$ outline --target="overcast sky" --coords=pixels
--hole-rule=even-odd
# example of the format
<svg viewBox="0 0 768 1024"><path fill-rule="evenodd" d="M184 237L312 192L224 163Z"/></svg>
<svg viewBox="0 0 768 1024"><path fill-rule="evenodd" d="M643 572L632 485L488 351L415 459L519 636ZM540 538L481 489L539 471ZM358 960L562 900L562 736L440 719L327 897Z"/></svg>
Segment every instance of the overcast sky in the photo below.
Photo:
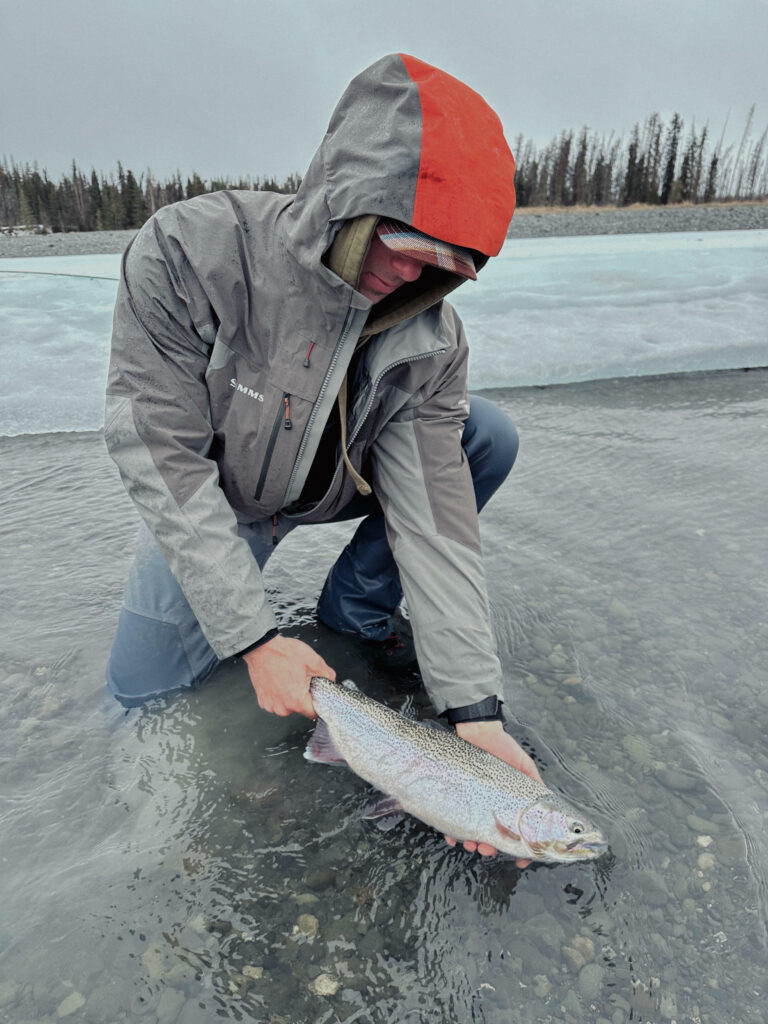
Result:
<svg viewBox="0 0 768 1024"><path fill-rule="evenodd" d="M510 143L521 133L542 145L565 129L624 134L655 110L668 117L677 110L689 127L692 117L718 137L729 114L729 138L739 138L751 103L756 103L755 136L768 125L768 2L762 0L400 0L0 0L0 156L22 163L36 162L56 179L75 159L84 170L113 171L118 160L138 174L149 166L158 177L197 170L203 178L275 175L304 171L344 87L357 72L387 52L407 52L441 67L481 92L501 116Z"/></svg>

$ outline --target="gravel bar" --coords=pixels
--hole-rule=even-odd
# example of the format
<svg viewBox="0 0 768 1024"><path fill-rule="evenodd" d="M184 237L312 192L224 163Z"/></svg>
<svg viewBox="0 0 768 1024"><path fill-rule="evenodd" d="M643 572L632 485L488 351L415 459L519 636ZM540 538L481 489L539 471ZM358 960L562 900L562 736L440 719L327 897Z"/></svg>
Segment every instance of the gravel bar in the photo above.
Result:
<svg viewBox="0 0 768 1024"><path fill-rule="evenodd" d="M519 210L513 219L509 236L520 238L585 235L707 231L714 230L741 230L768 229L768 203L743 203L659 207L627 208L597 208L562 211Z"/></svg>

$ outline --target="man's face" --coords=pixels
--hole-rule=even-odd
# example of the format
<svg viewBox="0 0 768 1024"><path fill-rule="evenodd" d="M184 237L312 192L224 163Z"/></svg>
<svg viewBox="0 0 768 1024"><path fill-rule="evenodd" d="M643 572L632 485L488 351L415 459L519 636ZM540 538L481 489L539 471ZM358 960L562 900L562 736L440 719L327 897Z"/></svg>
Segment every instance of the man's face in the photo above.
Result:
<svg viewBox="0 0 768 1024"><path fill-rule="evenodd" d="M414 281L419 277L426 262L389 249L381 240L375 232L363 265L357 290L375 304L397 289L402 284Z"/></svg>

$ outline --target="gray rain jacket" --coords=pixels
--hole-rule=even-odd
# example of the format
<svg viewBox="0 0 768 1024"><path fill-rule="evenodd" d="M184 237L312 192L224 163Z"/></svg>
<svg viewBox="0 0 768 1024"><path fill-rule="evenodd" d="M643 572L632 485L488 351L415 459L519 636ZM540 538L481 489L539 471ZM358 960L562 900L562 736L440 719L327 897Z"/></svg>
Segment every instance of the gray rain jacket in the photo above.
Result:
<svg viewBox="0 0 768 1024"><path fill-rule="evenodd" d="M351 83L334 113L327 133L296 196L236 191L214 193L163 208L144 226L125 257L115 312L105 425L106 442L131 497L159 544L215 653L223 659L247 647L276 625L257 564L235 525L277 516L278 536L286 521L321 522L331 518L355 495L355 483L341 460L328 470L329 488L319 502L301 505L302 489L350 361L361 339L366 339L348 401L347 449L352 465L368 477L385 513L388 535L408 602L423 679L438 711L503 693L489 618L472 481L460 442L466 414L467 344L459 317L441 296L463 280L432 268L375 306L353 288L378 216L402 220L429 234L476 251L478 267L501 248L514 205L514 165L497 118L477 94L446 74L409 56L393 55L380 60Z"/></svg>

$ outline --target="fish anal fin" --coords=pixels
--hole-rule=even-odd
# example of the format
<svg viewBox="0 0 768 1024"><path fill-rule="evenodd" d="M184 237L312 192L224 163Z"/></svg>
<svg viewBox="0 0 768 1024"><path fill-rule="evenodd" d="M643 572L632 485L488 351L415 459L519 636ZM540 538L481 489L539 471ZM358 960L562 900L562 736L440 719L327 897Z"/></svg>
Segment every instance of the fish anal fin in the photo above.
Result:
<svg viewBox="0 0 768 1024"><path fill-rule="evenodd" d="M322 719L318 719L313 733L304 752L304 756L309 762L343 766L347 766L346 760L336 747L326 724Z"/></svg>
<svg viewBox="0 0 768 1024"><path fill-rule="evenodd" d="M494 813L494 818L498 832L503 836L508 839L515 842L521 842L521 835L515 832L507 826L500 822L497 816Z"/></svg>

